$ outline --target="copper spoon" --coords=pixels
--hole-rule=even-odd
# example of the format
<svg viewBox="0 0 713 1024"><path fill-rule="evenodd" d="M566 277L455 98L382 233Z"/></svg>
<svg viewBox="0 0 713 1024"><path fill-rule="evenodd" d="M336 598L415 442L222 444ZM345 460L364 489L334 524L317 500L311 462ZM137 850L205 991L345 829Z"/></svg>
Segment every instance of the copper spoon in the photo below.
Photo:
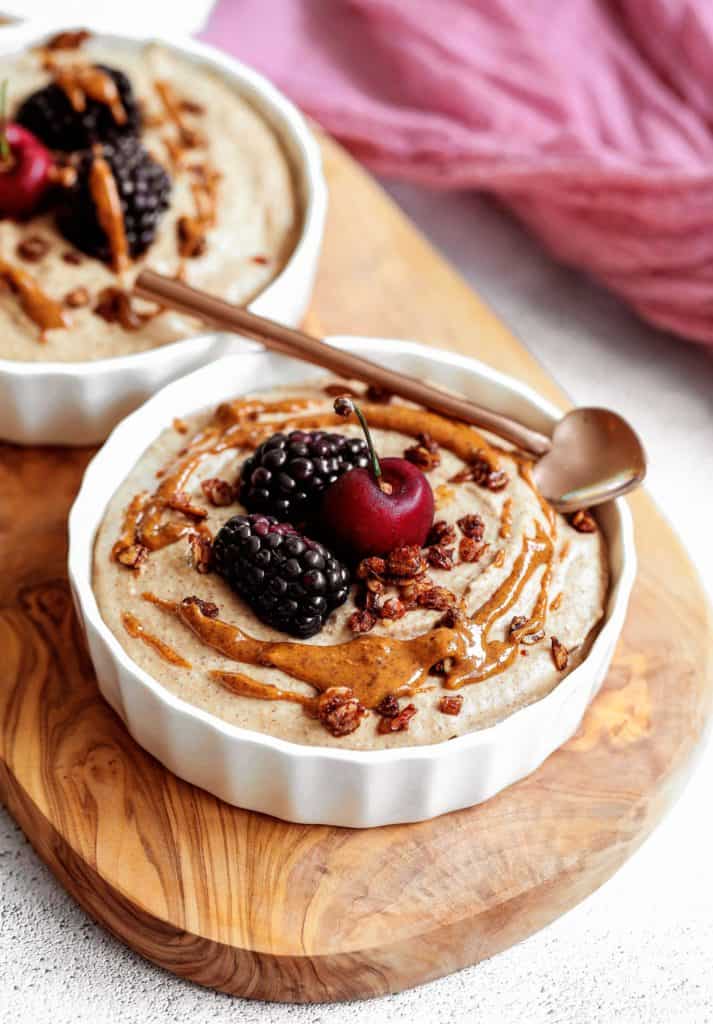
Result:
<svg viewBox="0 0 713 1024"><path fill-rule="evenodd" d="M136 295L197 318L214 327L258 339L269 349L321 366L341 376L372 384L435 411L490 431L539 458L534 467L534 477L540 491L554 507L563 512L600 504L634 489L643 481L646 471L646 456L641 441L628 423L613 411L597 408L581 408L570 411L557 423L550 438L509 418L349 352L193 288L182 282L145 269L136 280L134 291Z"/></svg>

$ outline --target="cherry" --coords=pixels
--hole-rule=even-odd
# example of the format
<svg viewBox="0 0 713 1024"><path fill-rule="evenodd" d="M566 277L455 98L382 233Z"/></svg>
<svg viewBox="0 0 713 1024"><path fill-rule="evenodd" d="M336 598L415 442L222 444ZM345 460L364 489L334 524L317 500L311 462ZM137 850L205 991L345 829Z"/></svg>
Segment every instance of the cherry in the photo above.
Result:
<svg viewBox="0 0 713 1024"><path fill-rule="evenodd" d="M0 216L25 217L35 210L49 183L49 174L53 159L48 150L33 134L17 124L6 122L4 116L6 83L3 83L0 95Z"/></svg>
<svg viewBox="0 0 713 1024"><path fill-rule="evenodd" d="M334 409L341 416L356 414L364 432L372 463L371 469L354 468L330 485L325 492L321 508L321 522L337 547L359 559L371 555L383 555L403 545L423 545L433 522L434 499L431 487L422 471L405 459L396 457L378 460L366 421L359 407L345 396L336 399Z"/></svg>

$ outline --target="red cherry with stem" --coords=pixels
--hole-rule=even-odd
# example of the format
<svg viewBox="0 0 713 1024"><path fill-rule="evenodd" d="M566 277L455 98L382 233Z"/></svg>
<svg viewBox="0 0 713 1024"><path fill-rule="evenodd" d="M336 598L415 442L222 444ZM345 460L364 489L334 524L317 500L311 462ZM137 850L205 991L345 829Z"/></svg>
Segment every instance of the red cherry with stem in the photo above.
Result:
<svg viewBox="0 0 713 1024"><path fill-rule="evenodd" d="M362 425L372 463L371 469L355 468L338 478L325 492L321 508L321 522L336 546L358 559L371 555L384 555L403 545L423 546L433 522L434 499L431 487L422 471L405 459L395 457L378 460L367 423L360 409L350 398L344 396L336 399L334 407L338 415L347 416L354 412Z"/></svg>
<svg viewBox="0 0 713 1024"><path fill-rule="evenodd" d="M49 174L52 163L51 155L44 145L30 132L19 125L5 122L5 112L7 84L5 80L0 87L0 216L21 217L27 216L35 210L49 183Z"/></svg>

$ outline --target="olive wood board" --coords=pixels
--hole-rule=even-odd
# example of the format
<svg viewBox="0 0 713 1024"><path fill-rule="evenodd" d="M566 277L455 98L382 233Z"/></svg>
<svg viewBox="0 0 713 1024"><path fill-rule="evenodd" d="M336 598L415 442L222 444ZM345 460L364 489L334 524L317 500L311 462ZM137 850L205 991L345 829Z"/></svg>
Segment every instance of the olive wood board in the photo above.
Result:
<svg viewBox="0 0 713 1024"><path fill-rule="evenodd" d="M57 879L95 919L143 956L182 977L229 993L268 1000L314 1002L376 996L427 981L493 955L548 924L600 886L646 838L681 790L704 730L713 697L713 649L710 614L696 572L664 519L644 492L632 497L640 565L626 626L605 685L589 709L578 734L533 774L483 805L423 823L366 830L290 824L232 807L173 776L137 746L99 694L70 600L65 571L67 514L92 450L0 447L0 795ZM555 402L564 398L534 359L409 223L372 180L334 142L323 141L331 203L321 269L307 326L314 332L368 334L417 339L470 354L529 383Z"/></svg>

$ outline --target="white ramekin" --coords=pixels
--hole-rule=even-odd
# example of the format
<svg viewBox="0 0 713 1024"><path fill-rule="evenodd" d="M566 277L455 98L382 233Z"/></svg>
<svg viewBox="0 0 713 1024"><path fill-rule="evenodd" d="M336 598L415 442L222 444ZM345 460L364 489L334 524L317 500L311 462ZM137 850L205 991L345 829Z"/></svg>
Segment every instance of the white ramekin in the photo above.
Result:
<svg viewBox="0 0 713 1024"><path fill-rule="evenodd" d="M237 349L244 343L232 335L201 334L137 354L87 362L24 362L0 359L0 439L25 444L91 444L101 442L118 421L170 381ZM301 322L311 296L323 235L328 195L318 145L300 112L265 78L234 59L209 46L185 39L167 41L162 35L161 44L175 50L196 63L206 64L223 74L252 103L279 135L292 164L303 213L303 228L297 244L283 271L248 305L252 311L292 326ZM36 45L63 26L58 20L31 22L0 28L0 58ZM116 34L97 32L97 38L141 45L150 41L139 28Z"/></svg>
<svg viewBox="0 0 713 1024"><path fill-rule="evenodd" d="M101 692L124 721L133 737L173 772L230 803L296 822L366 827L421 820L480 802L533 771L576 731L586 707L602 683L622 626L635 573L636 562L631 517L626 503L619 499L598 510L610 550L611 587L605 620L586 659L547 696L492 727L439 744L374 752L303 746L231 725L175 697L135 664L101 618L92 587L92 557L95 535L109 500L145 448L172 420L249 390L306 379L320 372L302 363L255 349L251 353L225 358L171 384L120 424L89 466L69 519L69 575L76 606L84 627ZM409 342L344 337L331 343L371 356L387 366L439 382L543 432L549 432L561 413L530 389L476 361Z"/></svg>

